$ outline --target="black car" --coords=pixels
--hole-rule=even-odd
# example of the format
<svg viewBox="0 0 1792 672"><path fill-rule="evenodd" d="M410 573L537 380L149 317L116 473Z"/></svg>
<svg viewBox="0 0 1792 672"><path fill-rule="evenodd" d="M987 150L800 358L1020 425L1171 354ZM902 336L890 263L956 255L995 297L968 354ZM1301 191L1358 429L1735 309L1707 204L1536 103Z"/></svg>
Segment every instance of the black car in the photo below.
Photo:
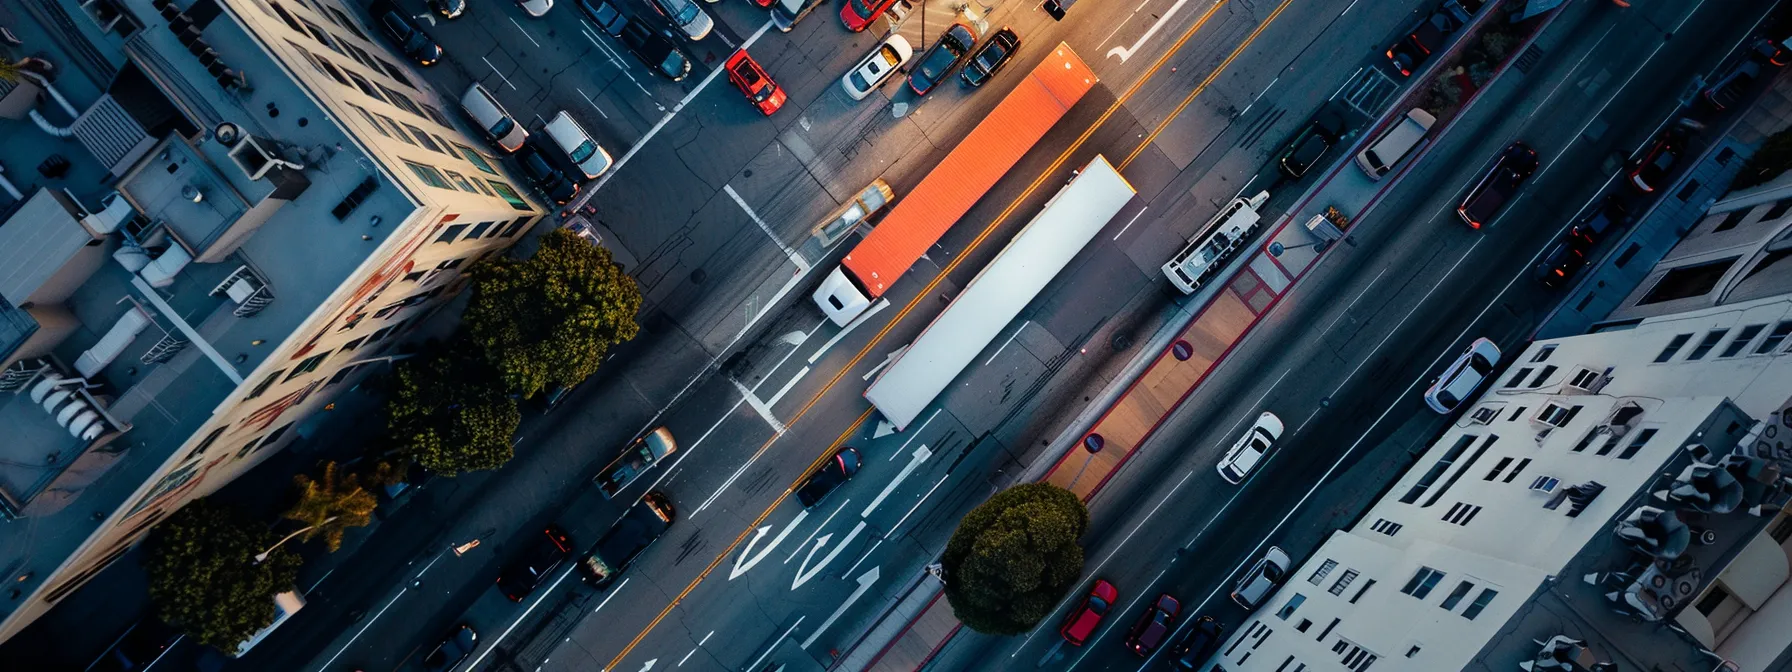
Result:
<svg viewBox="0 0 1792 672"><path fill-rule="evenodd" d="M1616 196L1608 196L1600 206L1577 222L1569 230L1567 236L1580 241L1585 245L1590 247L1628 224L1628 210Z"/></svg>
<svg viewBox="0 0 1792 672"><path fill-rule="evenodd" d="M1543 256L1534 270L1536 279L1543 285L1550 288L1560 288L1573 279L1588 262L1588 253L1584 243L1572 238L1564 238L1549 249Z"/></svg>
<svg viewBox="0 0 1792 672"><path fill-rule="evenodd" d="M434 13L443 18L452 20L463 15L467 7L467 0L426 0L426 3Z"/></svg>
<svg viewBox="0 0 1792 672"><path fill-rule="evenodd" d="M1345 128L1345 119L1336 110L1322 110L1312 119L1293 138L1278 161L1277 170L1290 180L1299 180L1340 140Z"/></svg>
<svg viewBox="0 0 1792 672"><path fill-rule="evenodd" d="M1431 55L1455 32L1463 26L1446 8L1440 7L1415 25L1397 42L1387 50L1386 55L1400 76L1409 76L1428 60Z"/></svg>
<svg viewBox="0 0 1792 672"><path fill-rule="evenodd" d="M1539 164L1537 153L1522 142L1514 142L1506 149L1474 186L1457 210L1460 219L1471 228L1478 229L1490 222L1536 169Z"/></svg>
<svg viewBox="0 0 1792 672"><path fill-rule="evenodd" d="M1641 192L1648 193L1665 184L1681 153L1680 144L1674 134L1669 130L1659 135L1630 166L1626 176L1631 186Z"/></svg>
<svg viewBox="0 0 1792 672"><path fill-rule="evenodd" d="M676 520L676 511L666 494L658 491L649 491L615 523L600 539L592 551L582 558L577 566L587 581L600 590L605 589L647 548L665 533Z"/></svg>
<svg viewBox="0 0 1792 672"><path fill-rule="evenodd" d="M131 672L148 668L156 662L182 636L179 631L150 616L131 626L99 657L86 668L86 672Z"/></svg>
<svg viewBox="0 0 1792 672"><path fill-rule="evenodd" d="M607 0L578 0L577 5L601 30L612 36L620 36L629 20L616 6Z"/></svg>
<svg viewBox="0 0 1792 672"><path fill-rule="evenodd" d="M991 78L1010 60L1020 43L1018 36L1011 28L1003 27L971 55L960 73L962 83L967 86L978 87Z"/></svg>
<svg viewBox="0 0 1792 672"><path fill-rule="evenodd" d="M384 32L398 47L401 52L421 66L429 66L438 62L443 55L443 49L427 35L412 25L407 17L392 4L381 2L373 6L376 21Z"/></svg>
<svg viewBox="0 0 1792 672"><path fill-rule="evenodd" d="M542 531L541 535L521 558L502 572L497 581L498 588L510 600L520 602L534 592L566 559L571 553L571 542L566 533L558 526L550 525Z"/></svg>
<svg viewBox="0 0 1792 672"><path fill-rule="evenodd" d="M860 456L854 448L843 447L830 458L796 490L796 497L805 508L810 508L822 501L835 490L853 477L861 468Z"/></svg>
<svg viewBox="0 0 1792 672"><path fill-rule="evenodd" d="M440 644L422 659L423 668L428 672L449 672L459 666L477 647L477 632L468 625L462 624L448 634Z"/></svg>
<svg viewBox="0 0 1792 672"><path fill-rule="evenodd" d="M535 187L558 205L565 205L576 196L580 188L578 184L566 178L564 174L552 166L541 153L533 147L524 145L515 155L525 175Z"/></svg>
<svg viewBox="0 0 1792 672"><path fill-rule="evenodd" d="M1730 67L1725 73L1714 80L1712 84L1703 90L1701 94L1706 103L1716 110L1724 110L1738 103L1761 74L1761 65L1753 60L1743 60Z"/></svg>
<svg viewBox="0 0 1792 672"><path fill-rule="evenodd" d="M688 75L692 64L677 48L676 42L664 31L655 31L637 17L623 26L619 38L639 59L651 69L673 81L680 81Z"/></svg>
<svg viewBox="0 0 1792 672"><path fill-rule="evenodd" d="M926 95L957 66L975 44L977 38L966 23L958 22L948 28L928 51L920 58L908 77L908 85L916 95Z"/></svg>
<svg viewBox="0 0 1792 672"><path fill-rule="evenodd" d="M1211 616L1204 616L1197 618L1187 635L1171 649L1171 665L1174 669L1189 670L1196 670L1223 640L1224 626L1220 624Z"/></svg>

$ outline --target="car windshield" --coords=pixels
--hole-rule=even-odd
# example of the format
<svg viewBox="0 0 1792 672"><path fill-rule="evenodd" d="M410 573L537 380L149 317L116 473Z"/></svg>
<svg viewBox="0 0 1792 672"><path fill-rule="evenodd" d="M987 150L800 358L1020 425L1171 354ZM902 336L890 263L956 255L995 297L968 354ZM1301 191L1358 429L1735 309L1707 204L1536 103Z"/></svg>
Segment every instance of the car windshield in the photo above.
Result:
<svg viewBox="0 0 1792 672"><path fill-rule="evenodd" d="M1263 578L1270 582L1275 582L1281 579L1283 571L1280 567L1274 564L1266 564L1263 573Z"/></svg>
<svg viewBox="0 0 1792 672"><path fill-rule="evenodd" d="M1004 57L1007 53L1004 47L999 44L993 44L987 47L978 59L979 65L986 69L992 67Z"/></svg>
<svg viewBox="0 0 1792 672"><path fill-rule="evenodd" d="M570 152L570 157L574 163L582 164L593 156L597 150L597 145L592 141L587 139Z"/></svg>
<svg viewBox="0 0 1792 672"><path fill-rule="evenodd" d="M399 40L407 40L411 36L413 32L409 26L404 22L402 18L395 14L388 13L382 17L382 21L394 34Z"/></svg>
<svg viewBox="0 0 1792 672"><path fill-rule="evenodd" d="M501 117L489 130L491 135L501 138L509 134L515 128L515 121L508 117Z"/></svg>
<svg viewBox="0 0 1792 672"><path fill-rule="evenodd" d="M921 78L929 82L936 81L956 60L956 56L950 49L943 39L928 55L917 70Z"/></svg>
<svg viewBox="0 0 1792 672"><path fill-rule="evenodd" d="M1091 596L1087 602L1091 612L1096 613L1104 613L1109 606L1107 602L1101 598L1096 596Z"/></svg>
<svg viewBox="0 0 1792 672"><path fill-rule="evenodd" d="M688 3L682 9L676 13L675 21L681 25L686 25L696 20L701 10L695 3Z"/></svg>
<svg viewBox="0 0 1792 672"><path fill-rule="evenodd" d="M867 91L871 88L871 84L863 75L863 70L853 71L849 76L849 80L855 90L862 91Z"/></svg>
<svg viewBox="0 0 1792 672"><path fill-rule="evenodd" d="M667 58L662 62L661 69L668 77L677 77L682 76L685 72L684 67L685 61L682 55L675 51L668 54Z"/></svg>
<svg viewBox="0 0 1792 672"><path fill-rule="evenodd" d="M859 16L868 18L876 18L871 16L872 12L872 8L866 4L865 0L850 0L851 9Z"/></svg>

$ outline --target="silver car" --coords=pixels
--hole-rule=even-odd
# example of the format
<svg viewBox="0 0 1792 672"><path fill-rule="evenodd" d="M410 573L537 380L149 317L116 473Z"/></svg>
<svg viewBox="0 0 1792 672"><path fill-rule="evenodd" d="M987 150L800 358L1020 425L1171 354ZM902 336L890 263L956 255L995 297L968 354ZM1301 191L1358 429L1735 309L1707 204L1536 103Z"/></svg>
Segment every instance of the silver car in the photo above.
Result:
<svg viewBox="0 0 1792 672"><path fill-rule="evenodd" d="M1257 561L1238 582L1231 594L1231 598L1238 604L1248 610L1253 610L1260 606L1279 585L1291 567L1291 559L1281 548L1272 546L1265 553L1264 557Z"/></svg>
<svg viewBox="0 0 1792 672"><path fill-rule="evenodd" d="M1478 338L1437 378L1432 381L1424 396L1426 404L1434 411L1444 414L1451 413L1465 400L1473 395L1492 373L1502 355L1499 348L1486 338Z"/></svg>
<svg viewBox="0 0 1792 672"><path fill-rule="evenodd" d="M1265 458L1284 430L1284 425L1277 416L1269 412L1263 412L1244 436L1240 437L1219 463L1217 469L1224 480L1235 485L1242 483Z"/></svg>
<svg viewBox="0 0 1792 672"><path fill-rule="evenodd" d="M651 0L649 4L667 20L680 29L692 41L701 40L709 34L714 25L713 19L707 15L695 0Z"/></svg>

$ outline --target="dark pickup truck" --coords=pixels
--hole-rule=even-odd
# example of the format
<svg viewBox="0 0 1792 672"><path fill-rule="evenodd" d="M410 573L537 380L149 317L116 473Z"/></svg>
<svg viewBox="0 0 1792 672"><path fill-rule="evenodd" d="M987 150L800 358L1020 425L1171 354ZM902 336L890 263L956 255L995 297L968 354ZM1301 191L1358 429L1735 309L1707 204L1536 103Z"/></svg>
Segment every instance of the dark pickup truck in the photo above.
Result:
<svg viewBox="0 0 1792 672"><path fill-rule="evenodd" d="M578 568L589 582L600 590L608 587L620 573L627 569L634 559L668 530L676 519L676 513L668 497L657 491L650 491L603 535L594 548L579 561Z"/></svg>
<svg viewBox="0 0 1792 672"><path fill-rule="evenodd" d="M1512 197L1523 183L1537 168L1539 164L1537 152L1521 142L1515 142L1507 148L1474 186L1457 210L1460 218L1471 228L1478 229L1488 223Z"/></svg>

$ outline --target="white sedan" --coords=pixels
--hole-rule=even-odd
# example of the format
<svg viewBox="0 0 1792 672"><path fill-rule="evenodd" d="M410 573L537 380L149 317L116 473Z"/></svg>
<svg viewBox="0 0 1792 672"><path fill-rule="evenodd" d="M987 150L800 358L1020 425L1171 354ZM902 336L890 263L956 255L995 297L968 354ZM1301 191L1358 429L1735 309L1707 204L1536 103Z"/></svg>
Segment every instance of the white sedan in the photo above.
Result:
<svg viewBox="0 0 1792 672"><path fill-rule="evenodd" d="M1239 438L1219 463L1217 469L1224 480L1235 485L1242 483L1264 459L1284 430L1284 425L1277 416L1269 412L1263 412L1246 434Z"/></svg>
<svg viewBox="0 0 1792 672"><path fill-rule="evenodd" d="M842 79L842 85L848 95L855 100L863 100L897 72L900 67L914 56L913 48L905 38L898 34L892 34L879 44Z"/></svg>
<svg viewBox="0 0 1792 672"><path fill-rule="evenodd" d="M515 0L516 4L527 14L532 17L539 18L543 16L551 9L553 4L552 0Z"/></svg>
<svg viewBox="0 0 1792 672"><path fill-rule="evenodd" d="M1465 400L1474 394L1492 373L1499 361L1501 353L1498 347L1487 338L1478 338L1433 382L1423 397L1426 403L1433 411L1444 414L1451 413Z"/></svg>

